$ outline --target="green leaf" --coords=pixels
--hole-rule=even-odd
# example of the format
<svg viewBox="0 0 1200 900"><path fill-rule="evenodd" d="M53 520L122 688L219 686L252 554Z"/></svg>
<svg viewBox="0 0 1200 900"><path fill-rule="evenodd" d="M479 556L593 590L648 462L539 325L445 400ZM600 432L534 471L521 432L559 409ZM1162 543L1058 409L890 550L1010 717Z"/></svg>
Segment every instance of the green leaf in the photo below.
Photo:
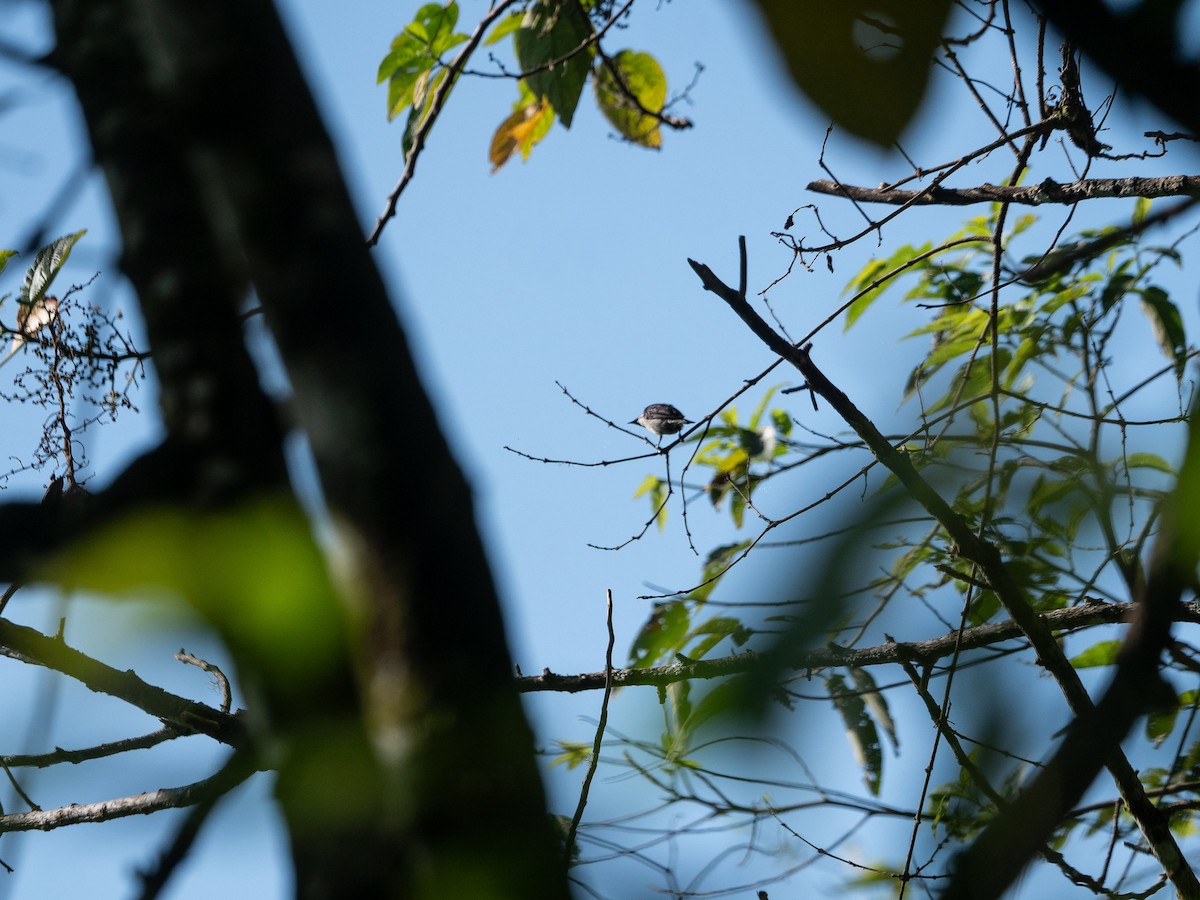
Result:
<svg viewBox="0 0 1200 900"><path fill-rule="evenodd" d="M28 270L17 301L26 309L26 315L45 295L47 290L67 260L74 245L86 233L86 229L60 237L38 251L32 266Z"/></svg>
<svg viewBox="0 0 1200 900"><path fill-rule="evenodd" d="M715 646L729 636L738 647L744 645L749 638L750 632L738 619L726 616L718 616L710 619L696 628L691 635L692 639L701 638L688 649L686 654L689 658L701 659Z"/></svg>
<svg viewBox="0 0 1200 900"><path fill-rule="evenodd" d="M911 0L905 3L882 4L876 0L756 0L796 85L827 115L847 131L883 147L896 140L914 116L923 99L935 55L951 5L950 0Z"/></svg>
<svg viewBox="0 0 1200 900"><path fill-rule="evenodd" d="M661 113L666 99L667 85L665 74L656 59L648 54L624 50L600 65L594 83L597 103L602 113L624 138L641 146L653 149L660 148L662 141L658 118L646 113Z"/></svg>
<svg viewBox="0 0 1200 900"><path fill-rule="evenodd" d="M1140 291L1143 310L1149 319L1157 341L1164 355L1174 363L1177 380L1182 381L1185 369L1187 352L1186 339L1182 318L1176 306L1170 302L1168 295L1160 288L1151 286Z"/></svg>
<svg viewBox="0 0 1200 900"><path fill-rule="evenodd" d="M629 663L633 668L647 668L681 651L689 629L690 616L687 604L676 600L656 604L650 616L637 635L630 650Z"/></svg>
<svg viewBox="0 0 1200 900"><path fill-rule="evenodd" d="M1137 452L1126 455L1125 464L1128 469L1139 468L1147 468L1155 470L1171 475L1175 474L1174 468L1165 460L1159 456L1146 452Z"/></svg>
<svg viewBox="0 0 1200 900"><path fill-rule="evenodd" d="M1132 218L1132 224L1136 226L1142 225L1145 221L1150 209L1151 203L1150 199L1144 197L1140 197L1135 200L1134 210Z"/></svg>
<svg viewBox="0 0 1200 900"><path fill-rule="evenodd" d="M348 623L342 595L331 584L325 556L315 542L310 521L289 494L245 500L235 505L202 511L192 507L162 505L128 512L67 546L59 555L47 561L37 577L72 591L82 590L137 597L183 598L219 630L243 672L248 668L267 684L286 685L299 697L326 684L331 672L346 660Z"/></svg>
<svg viewBox="0 0 1200 900"><path fill-rule="evenodd" d="M786 437L791 434L793 423L792 417L786 411L777 409L771 411L771 415L772 421L777 433ZM787 450L781 446L779 450Z"/></svg>
<svg viewBox="0 0 1200 900"><path fill-rule="evenodd" d="M863 781L873 795L878 796L881 784L882 768L882 752L875 724L868 714L862 697L848 689L842 676L834 674L826 678L826 685L835 707L841 714L847 735L863 773Z"/></svg>
<svg viewBox="0 0 1200 900"><path fill-rule="evenodd" d="M850 667L849 671L855 687L862 697L870 714L888 736L894 749L898 752L899 741L894 721L892 717L885 697L878 689L873 677L867 670L855 667Z"/></svg>
<svg viewBox="0 0 1200 900"><path fill-rule="evenodd" d="M682 724L682 729L689 737L694 734L699 727L714 718L728 713L743 711L746 707L747 686L745 676L738 676L719 683L705 693L689 712Z"/></svg>
<svg viewBox="0 0 1200 900"><path fill-rule="evenodd" d="M1145 731L1146 736L1156 747L1160 746L1171 734L1175 726L1178 713L1178 706L1172 706L1165 709L1152 709L1147 716Z"/></svg>
<svg viewBox="0 0 1200 900"><path fill-rule="evenodd" d="M887 260L873 260L848 284L845 293L866 291L854 300L847 309L844 329L848 331L853 325L893 282L894 276L876 287L866 290L876 281L910 263L916 257L929 251L932 247L931 242L919 246L905 245L899 248Z"/></svg>
<svg viewBox="0 0 1200 900"><path fill-rule="evenodd" d="M1100 302L1104 312L1108 312L1130 289L1137 280L1136 276L1125 273L1119 273L1110 278L1100 294Z"/></svg>
<svg viewBox="0 0 1200 900"><path fill-rule="evenodd" d="M1042 355L1047 351L1054 352L1054 347L1043 347L1043 331L1039 331L1024 338L1018 346L1004 372L1002 383L1005 389L1011 390L1027 362Z"/></svg>
<svg viewBox="0 0 1200 900"><path fill-rule="evenodd" d="M759 429L762 417L771 398L785 383L780 383L769 388L764 395L759 403L754 410L750 417L747 427L752 430Z"/></svg>
<svg viewBox="0 0 1200 900"><path fill-rule="evenodd" d="M0 272L2 272L6 266L9 259L19 255L18 251L14 250L0 250Z"/></svg>
<svg viewBox="0 0 1200 900"><path fill-rule="evenodd" d="M418 81L437 65L441 54L467 39L467 35L453 32L458 16L458 6L453 0L445 6L435 3L426 4L419 8L413 21L393 39L390 51L381 61L377 74L377 83L388 81L387 113L389 121L394 119L409 105L420 106L421 101L413 96L418 87Z"/></svg>
<svg viewBox="0 0 1200 900"><path fill-rule="evenodd" d="M741 529L744 524L744 516L747 503L746 496L744 491L734 491L732 497L730 507L731 516L737 529Z"/></svg>
<svg viewBox="0 0 1200 900"><path fill-rule="evenodd" d="M530 73L524 79L537 97L548 101L565 127L569 128L595 54L594 46L582 47L594 32L590 21L581 11L576 0L538 0L526 11L520 26L514 33L514 50L523 72Z"/></svg>
<svg viewBox="0 0 1200 900"><path fill-rule="evenodd" d="M1097 643L1068 660L1075 669L1094 667L1100 667L1112 665L1115 661L1122 645L1121 640L1105 640Z"/></svg>
<svg viewBox="0 0 1200 900"><path fill-rule="evenodd" d="M652 514L656 516L657 525L660 531L665 527L667 514L665 501L667 494L667 485L656 476L650 475L645 478L633 495L633 499L649 494Z"/></svg>
<svg viewBox="0 0 1200 900"><path fill-rule="evenodd" d="M707 599L728 568L749 545L749 542L738 542L720 546L711 551L704 564L702 572L701 585L688 594L689 599L702 602Z"/></svg>
<svg viewBox="0 0 1200 900"><path fill-rule="evenodd" d="M402 153L406 158L410 152L418 134L425 126L433 111L435 96L449 74L449 70L444 68L435 72L429 71L422 73L417 79L413 89L413 104L408 117L402 141Z"/></svg>
<svg viewBox="0 0 1200 900"><path fill-rule="evenodd" d="M565 764L569 770L589 761L592 753L592 744L560 740L555 740L561 751L550 763L551 767Z"/></svg>
<svg viewBox="0 0 1200 900"><path fill-rule="evenodd" d="M499 23L494 26L488 36L484 39L483 44L486 46L494 45L517 30L521 23L524 16L523 12L518 11L510 14L502 19Z"/></svg>

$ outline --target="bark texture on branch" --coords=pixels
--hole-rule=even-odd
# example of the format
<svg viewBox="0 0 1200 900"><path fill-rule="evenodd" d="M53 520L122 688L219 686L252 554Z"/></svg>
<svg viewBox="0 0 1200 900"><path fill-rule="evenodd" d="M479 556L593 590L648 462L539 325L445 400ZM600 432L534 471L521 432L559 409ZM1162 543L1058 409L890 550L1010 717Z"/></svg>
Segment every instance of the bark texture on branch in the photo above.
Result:
<svg viewBox="0 0 1200 900"><path fill-rule="evenodd" d="M891 189L884 186L873 188L845 184L828 180L815 180L806 185L810 191L859 201L895 205L923 205L954 206L980 203L1003 202L1025 205L1070 204L1092 199L1113 198L1148 198L1200 196L1200 176L1175 175L1148 178L1090 179L1064 184L1047 179L1038 184L1025 186L1010 186L986 184L963 188L950 188L935 186L919 190Z"/></svg>

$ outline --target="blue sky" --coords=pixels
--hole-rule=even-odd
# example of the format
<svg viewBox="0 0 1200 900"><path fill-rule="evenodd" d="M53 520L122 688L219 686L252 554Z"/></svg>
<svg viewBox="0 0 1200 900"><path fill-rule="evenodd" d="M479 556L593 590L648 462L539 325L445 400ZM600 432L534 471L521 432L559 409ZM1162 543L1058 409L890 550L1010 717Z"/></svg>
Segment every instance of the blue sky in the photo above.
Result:
<svg viewBox="0 0 1200 900"><path fill-rule="evenodd" d="M714 411L771 357L715 297L702 291L685 260L691 256L734 281L739 233L748 236L752 290L762 289L785 270L791 257L770 235L795 208L813 201L803 185L818 177L825 122L789 85L746 4L644 3L607 48L649 50L659 58L675 91L704 66L688 105L674 110L695 120L694 130L665 134L662 153L647 152L616 141L586 93L570 132L557 127L525 164L515 161L493 176L486 158L492 131L508 114L516 89L507 80L463 80L433 133L414 180L376 251L444 429L475 489L478 517L504 598L514 658L524 671L595 671L603 667L605 590L614 591L618 657L622 657L650 607L637 596L692 586L702 563L689 547L675 502L668 527L614 554L587 546L619 543L639 530L649 511L632 491L662 464L653 458L605 468L574 468L529 462L503 450L506 444L538 456L590 462L644 453L647 446L584 415L565 398L555 381L607 418L626 423L649 402L671 402L695 420ZM369 1L344 4L285 0L283 13L339 148L367 232L401 171L401 124L385 121L385 91L374 84L378 61L419 4ZM167 815L0 841L0 856L19 867L16 876L0 876L0 897L48 896L85 886L92 897L127 896L133 867L149 865L168 828ZM168 895L287 896L285 851L261 780L224 803ZM40 76L0 137L0 243L24 232L76 153L79 126L59 82ZM149 606L123 606L71 600L68 639L108 660L199 699L212 699L202 678L170 661L183 629L189 651L222 657L202 632ZM898 386L924 344L897 340L925 320L917 310L892 304L865 319L845 340L838 325L819 336L814 356L836 383L881 421L901 421ZM207 748L183 746L101 769L39 776L43 807L184 783L206 774ZM904 146L914 160L940 162L992 137L983 117L942 91L927 105ZM771 301L794 334L804 333L836 307L844 282L863 264L873 244L839 257L837 272L798 272L770 292ZM82 269L115 246L112 218L95 183L56 212L53 233L90 229L76 259ZM531 698L540 740L589 740L599 697ZM92 455L98 484L155 435L152 386L144 395L145 416L97 433ZM903 161L834 135L826 157L843 181L871 185L907 171ZM57 703L52 739L65 747L95 741L94 699L68 685ZM721 588L725 598L788 592L765 557L731 576ZM701 499L690 506L689 526L700 554L739 535ZM948 235L963 216L931 211L885 233L884 254L897 242ZM654 735L655 698L626 691L619 699L613 722L626 731ZM25 0L6 3L6 38L45 41L44 10ZM835 723L825 738L807 741L828 772L857 783L844 739ZM767 500L783 508L819 498L828 482L812 476L774 492ZM13 617L51 629L61 608L56 597L23 598ZM778 403L826 434L842 430L826 410L813 415L803 394ZM550 777L557 810L570 810L580 773L559 768ZM153 726L115 707L100 724L106 739ZM5 664L9 699L43 687L22 667ZM827 199L821 204L826 223L851 228L856 213ZM415 434L396 470L420 475L422 436ZM599 785L596 812L620 809L621 784ZM631 897L642 894L654 878L645 871L621 871ZM737 403L749 410L766 386L796 380L782 369ZM101 277L109 301L133 309L122 282ZM352 298L330 298L330 316L353 315ZM38 474L11 484L12 493L41 491ZM467 0L460 20L470 24L485 7ZM1127 216L1128 204L1108 203L1096 215ZM36 418L6 410L6 422L36 425ZM1002 168L978 169L979 181L1003 178ZM826 873L808 884L830 886L844 873ZM5 87L20 76L5 66ZM1179 170L1178 158L1158 170Z"/></svg>

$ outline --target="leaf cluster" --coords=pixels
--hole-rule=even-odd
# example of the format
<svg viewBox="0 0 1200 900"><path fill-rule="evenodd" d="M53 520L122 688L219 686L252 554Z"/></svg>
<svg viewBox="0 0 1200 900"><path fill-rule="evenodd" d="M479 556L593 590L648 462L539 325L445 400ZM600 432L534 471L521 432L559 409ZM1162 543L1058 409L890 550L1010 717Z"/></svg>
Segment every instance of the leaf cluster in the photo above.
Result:
<svg viewBox="0 0 1200 900"><path fill-rule="evenodd" d="M612 3L595 0L536 0L496 20L481 41L483 47L507 43L520 72L504 75L516 81L518 95L509 114L494 132L488 154L494 173L517 154L528 160L534 146L545 138L556 121L569 130L587 82L592 80L597 107L624 140L653 150L662 146L660 126L667 101L667 79L657 60L649 54L628 49L609 54L599 45L603 30L623 14L613 12ZM435 97L443 87L449 92L464 69L465 55L449 60L448 52L471 38L455 29L460 11L456 0L444 4L430 3L419 8L412 22L395 37L377 72L378 83L388 83L387 108L389 121L408 111L402 146L405 156L410 155L416 137L436 113Z"/></svg>

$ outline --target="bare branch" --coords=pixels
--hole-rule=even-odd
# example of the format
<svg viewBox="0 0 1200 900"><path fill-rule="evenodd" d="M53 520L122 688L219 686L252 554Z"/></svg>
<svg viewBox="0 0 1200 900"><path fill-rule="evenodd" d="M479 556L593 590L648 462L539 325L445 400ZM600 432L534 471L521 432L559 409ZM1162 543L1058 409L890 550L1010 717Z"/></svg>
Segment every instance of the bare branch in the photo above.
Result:
<svg viewBox="0 0 1200 900"><path fill-rule="evenodd" d="M911 642L891 642L859 649L844 648L833 644L824 647L799 651L784 659L784 664L794 670L814 671L827 668L849 666L860 668L906 662L923 665L930 665L953 653L957 646L963 652L1022 637L1021 629L1013 620L984 625L926 640ZM668 685L680 681L718 678L750 671L765 664L764 654L750 651L719 658L689 661L662 667L616 669L612 670L612 685L616 687ZM1088 603L1083 605L1038 614L1048 629L1063 633L1095 625L1129 622L1134 614L1134 605L1129 603ZM603 689L608 681L606 671L568 675L546 671L542 675L518 677L517 686L521 692L554 691L572 693ZM1193 602L1181 606L1177 621L1200 622L1200 603Z"/></svg>
<svg viewBox="0 0 1200 900"><path fill-rule="evenodd" d="M37 830L45 831L86 822L97 823L135 815L144 815L167 809L186 807L204 800L218 790L228 791L223 770L208 778L182 787L160 789L140 794L87 804L75 804L51 810L43 810L0 816L0 833Z"/></svg>
<svg viewBox="0 0 1200 900"><path fill-rule="evenodd" d="M133 750L149 748L186 734L173 727L164 727L148 734L127 738L77 750L57 748L52 752L40 754L25 754L0 757L0 767L9 768L42 768L62 763L78 764L84 762L116 755Z"/></svg>
<svg viewBox="0 0 1200 900"><path fill-rule="evenodd" d="M247 740L245 726L240 718L200 703L177 696L144 681L131 671L119 671L31 628L0 619L0 653L30 663L47 667L79 681L91 690L121 699L159 719L182 733L202 733L231 746L239 746Z"/></svg>
<svg viewBox="0 0 1200 900"><path fill-rule="evenodd" d="M919 190L903 190L883 186L876 188L848 185L824 179L810 182L806 187L813 192L843 197L857 201L896 205L929 205L952 206L997 202L1006 202L1024 205L1071 204L1090 199L1113 198L1155 198L1179 196L1200 197L1200 176L1174 175L1149 178L1138 177L1103 179L1088 179L1062 185L1049 178L1036 185L1014 186L986 184L964 188L929 187Z"/></svg>

